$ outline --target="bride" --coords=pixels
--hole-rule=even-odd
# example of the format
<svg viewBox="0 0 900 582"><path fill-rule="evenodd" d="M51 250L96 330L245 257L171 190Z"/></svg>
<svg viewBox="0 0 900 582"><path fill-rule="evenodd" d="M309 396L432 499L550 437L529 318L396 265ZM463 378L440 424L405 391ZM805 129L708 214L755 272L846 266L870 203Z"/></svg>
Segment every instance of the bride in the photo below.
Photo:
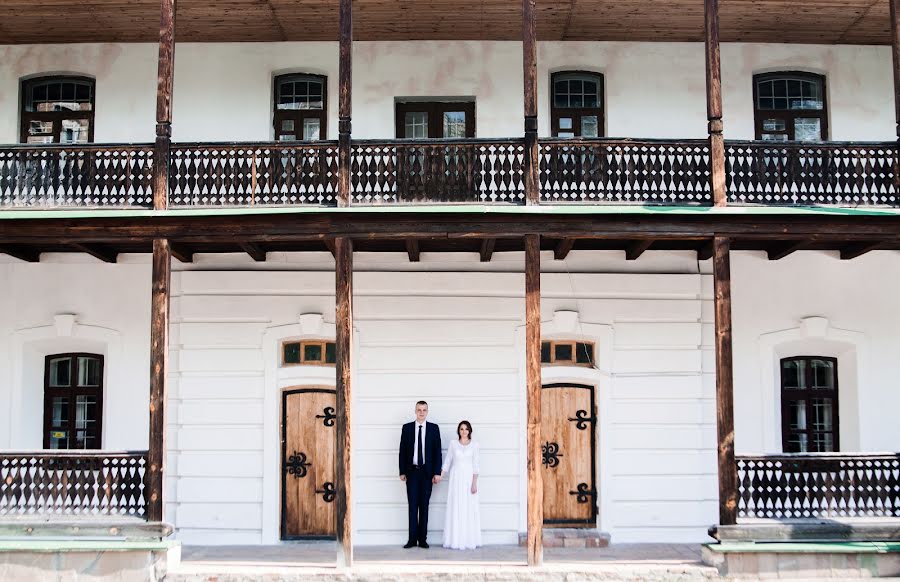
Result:
<svg viewBox="0 0 900 582"><path fill-rule="evenodd" d="M459 439L451 443L442 467L441 478L450 472L443 541L443 547L455 549L474 549L482 545L478 502L479 444L471 439L473 431L471 424L464 419L458 424L457 432Z"/></svg>

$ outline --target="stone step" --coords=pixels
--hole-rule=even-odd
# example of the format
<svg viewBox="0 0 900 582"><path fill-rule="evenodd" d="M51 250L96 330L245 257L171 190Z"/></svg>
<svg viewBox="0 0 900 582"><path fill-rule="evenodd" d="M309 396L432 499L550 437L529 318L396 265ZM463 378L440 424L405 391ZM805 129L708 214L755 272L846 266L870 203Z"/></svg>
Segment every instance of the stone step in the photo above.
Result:
<svg viewBox="0 0 900 582"><path fill-rule="evenodd" d="M543 547L547 547L554 548L558 547L575 548L604 548L609 546L610 540L610 536L607 532L603 532L596 529L584 528L545 528L543 531ZM522 531L519 535L519 546L525 546L527 542L527 534Z"/></svg>

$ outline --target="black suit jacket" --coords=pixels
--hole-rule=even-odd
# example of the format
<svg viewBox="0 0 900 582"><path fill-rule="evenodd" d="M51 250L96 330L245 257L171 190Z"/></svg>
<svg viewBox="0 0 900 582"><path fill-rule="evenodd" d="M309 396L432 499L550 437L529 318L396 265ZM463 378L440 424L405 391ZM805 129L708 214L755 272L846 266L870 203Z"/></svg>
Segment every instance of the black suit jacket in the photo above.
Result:
<svg viewBox="0 0 900 582"><path fill-rule="evenodd" d="M423 446L425 457L425 471L431 475L440 475L442 465L442 452L439 425L426 421L425 436ZM399 475L406 475L410 472L413 464L413 456L416 444L416 422L411 422L403 425L401 435L399 451Z"/></svg>

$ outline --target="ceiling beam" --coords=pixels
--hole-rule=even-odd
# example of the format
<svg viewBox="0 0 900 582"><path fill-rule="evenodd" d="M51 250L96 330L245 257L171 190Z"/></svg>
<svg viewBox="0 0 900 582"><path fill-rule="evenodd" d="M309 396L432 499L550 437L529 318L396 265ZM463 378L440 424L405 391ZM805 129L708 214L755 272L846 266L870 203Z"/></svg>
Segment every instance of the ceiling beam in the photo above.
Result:
<svg viewBox="0 0 900 582"><path fill-rule="evenodd" d="M573 248L575 243L575 239L566 238L559 241L556 246L554 252L554 260L564 260Z"/></svg>
<svg viewBox="0 0 900 582"><path fill-rule="evenodd" d="M266 252L258 244L247 241L238 242L239 247L251 257L254 261L261 262L266 262Z"/></svg>
<svg viewBox="0 0 900 582"><path fill-rule="evenodd" d="M779 260L799 250L801 250L809 245L809 241L803 240L801 241L790 241L776 247L767 251L768 259L774 261Z"/></svg>
<svg viewBox="0 0 900 582"><path fill-rule="evenodd" d="M493 254L496 242L496 239L493 238L483 239L481 246L480 253L480 262L490 262Z"/></svg>
<svg viewBox="0 0 900 582"><path fill-rule="evenodd" d="M36 248L20 245L0 245L0 253L5 254L25 262L40 262L40 251Z"/></svg>
<svg viewBox="0 0 900 582"><path fill-rule="evenodd" d="M626 259L630 261L637 260L643 253L645 251L650 248L654 241L650 239L631 242L625 249Z"/></svg>
<svg viewBox="0 0 900 582"><path fill-rule="evenodd" d="M179 243L170 243L170 251L171 255L182 263L192 263L194 256L194 250L189 246Z"/></svg>
<svg viewBox="0 0 900 582"><path fill-rule="evenodd" d="M420 251L419 247L418 240L414 239L409 239L405 241L406 250L408 254L409 262L420 262Z"/></svg>
<svg viewBox="0 0 900 582"><path fill-rule="evenodd" d="M873 250L877 250L883 246L883 243L877 242L865 243L854 245L850 245L840 249L840 260L851 260L863 255Z"/></svg>
<svg viewBox="0 0 900 582"><path fill-rule="evenodd" d="M323 241L327 250L331 253L334 258L336 258L336 247L334 239L326 239Z"/></svg>
<svg viewBox="0 0 900 582"><path fill-rule="evenodd" d="M118 252L110 248L101 245L78 243L71 243L71 246L81 252L86 253L104 262L111 263L116 263L117 261Z"/></svg>

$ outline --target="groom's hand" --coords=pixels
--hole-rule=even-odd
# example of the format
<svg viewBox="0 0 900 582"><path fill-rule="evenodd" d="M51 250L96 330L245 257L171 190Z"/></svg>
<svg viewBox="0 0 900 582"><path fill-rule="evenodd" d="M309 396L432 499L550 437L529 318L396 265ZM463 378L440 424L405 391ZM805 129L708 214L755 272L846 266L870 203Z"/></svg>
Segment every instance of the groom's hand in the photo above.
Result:
<svg viewBox="0 0 900 582"><path fill-rule="evenodd" d="M401 481L406 481L406 475L402 475L402 474L399 476Z"/></svg>
<svg viewBox="0 0 900 582"><path fill-rule="evenodd" d="M432 480L433 484L437 484L440 483L441 479L441 476L439 475L435 475Z"/></svg>

